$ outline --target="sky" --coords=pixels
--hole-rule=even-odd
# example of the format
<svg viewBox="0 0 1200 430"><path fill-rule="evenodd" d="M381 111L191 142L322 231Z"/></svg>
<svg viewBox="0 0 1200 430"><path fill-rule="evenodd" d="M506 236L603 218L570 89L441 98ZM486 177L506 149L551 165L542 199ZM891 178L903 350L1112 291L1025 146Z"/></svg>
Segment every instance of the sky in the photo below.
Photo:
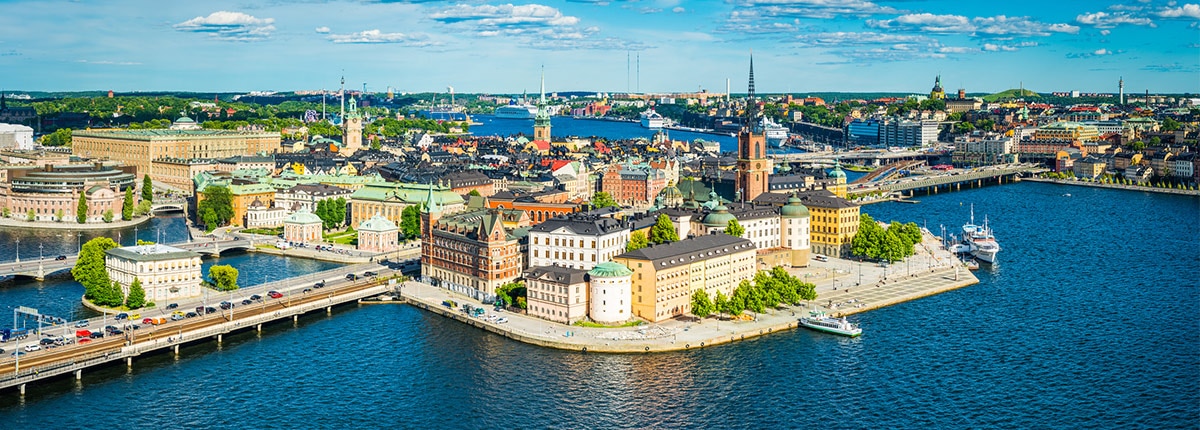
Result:
<svg viewBox="0 0 1200 430"><path fill-rule="evenodd" d="M408 0L340 1L302 0L211 0L184 2L153 0L0 0L0 90L220 91L225 92L336 89L343 75L348 87L373 91L420 92L499 93L537 92L543 67L547 91L725 92L727 78L734 93L745 92L749 59L753 55L758 93L838 91L874 91L927 93L939 74L947 91L994 92L1021 86L1040 92L1071 91L1115 93L1122 77L1127 93L1200 93L1200 4L1158 0L1004 0L537 0L533 2Z"/></svg>

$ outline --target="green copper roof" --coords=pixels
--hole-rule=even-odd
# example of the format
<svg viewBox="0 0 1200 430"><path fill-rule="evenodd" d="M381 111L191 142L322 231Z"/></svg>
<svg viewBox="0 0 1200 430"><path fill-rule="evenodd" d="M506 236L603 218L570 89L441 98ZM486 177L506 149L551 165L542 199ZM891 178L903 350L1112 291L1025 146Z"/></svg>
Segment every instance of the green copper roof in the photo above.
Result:
<svg viewBox="0 0 1200 430"><path fill-rule="evenodd" d="M621 264L609 261L599 264L587 273L594 277L616 277L629 276L633 273L632 270Z"/></svg>
<svg viewBox="0 0 1200 430"><path fill-rule="evenodd" d="M707 226L727 226L730 221L736 219L736 217L728 212L728 208L722 204L717 206L714 211L705 216L702 222Z"/></svg>
<svg viewBox="0 0 1200 430"><path fill-rule="evenodd" d="M360 224L358 231L385 232L396 231L397 229L396 225L389 220L377 214Z"/></svg>
<svg viewBox="0 0 1200 430"><path fill-rule="evenodd" d="M781 208L781 216L785 218L794 218L809 217L810 213L807 207L803 205L801 200L794 193L788 200L788 204Z"/></svg>
<svg viewBox="0 0 1200 430"><path fill-rule="evenodd" d="M285 221L286 224L321 224L322 220L316 215L310 212L306 209L302 209L289 216Z"/></svg>

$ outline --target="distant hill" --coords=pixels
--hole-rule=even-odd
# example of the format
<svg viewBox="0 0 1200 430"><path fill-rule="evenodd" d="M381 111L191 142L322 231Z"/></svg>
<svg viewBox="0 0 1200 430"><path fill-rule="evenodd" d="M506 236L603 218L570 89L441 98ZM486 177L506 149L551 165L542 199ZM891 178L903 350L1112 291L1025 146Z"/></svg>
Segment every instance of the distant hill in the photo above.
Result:
<svg viewBox="0 0 1200 430"><path fill-rule="evenodd" d="M983 100L987 102L993 102L1017 98L1040 98L1041 96L1037 93L1031 90L1026 89L1022 91L1021 89L1012 89L989 95L983 97Z"/></svg>

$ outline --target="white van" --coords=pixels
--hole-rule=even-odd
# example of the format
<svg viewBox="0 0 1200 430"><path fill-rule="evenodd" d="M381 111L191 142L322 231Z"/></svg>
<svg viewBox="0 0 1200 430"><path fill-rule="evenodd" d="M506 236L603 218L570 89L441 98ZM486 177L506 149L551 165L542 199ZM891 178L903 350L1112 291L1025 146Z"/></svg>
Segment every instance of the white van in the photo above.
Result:
<svg viewBox="0 0 1200 430"><path fill-rule="evenodd" d="M813 255L813 259L817 261L826 262L828 261L828 257L824 255L820 254Z"/></svg>

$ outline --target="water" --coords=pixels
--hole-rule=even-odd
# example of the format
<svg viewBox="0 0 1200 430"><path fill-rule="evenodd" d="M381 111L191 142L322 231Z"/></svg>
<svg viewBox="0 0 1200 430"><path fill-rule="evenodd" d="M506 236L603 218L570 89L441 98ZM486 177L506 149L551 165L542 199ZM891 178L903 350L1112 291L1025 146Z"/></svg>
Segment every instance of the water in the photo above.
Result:
<svg viewBox="0 0 1200 430"><path fill-rule="evenodd" d="M0 318L12 315L12 310L18 306L32 307L44 314L71 320L97 316L96 312L84 307L79 300L84 292L83 286L72 279L67 270L48 277L41 282L26 278L5 278L0 281ZM239 285L250 286L339 267L338 264L312 260L234 251L226 253L219 258L205 257L202 263L202 273L207 274L208 268L215 264L227 264L239 269ZM21 261L37 262L37 244L42 243L45 257L52 258L59 254L76 253L75 232L0 229L0 256L12 256L1 260L9 261L15 257L16 238L21 238ZM187 240L185 221L182 216L158 217L137 229L137 239L152 240L159 236L159 227L165 243ZM134 227L126 229L103 231L83 231L82 242L86 243L90 238L111 235L114 239L120 234L124 245L135 244ZM8 327L11 323L1 319L0 326Z"/></svg>
<svg viewBox="0 0 1200 430"><path fill-rule="evenodd" d="M854 316L867 330L862 338L850 339L807 331L791 331L731 345L667 354L598 355L549 350L518 343L401 304L342 307L329 317L320 312L292 323L269 325L263 334L231 335L220 349L212 343L185 348L178 360L166 354L136 360L131 373L122 366L86 371L81 385L69 379L31 385L23 402L10 392L0 395L0 420L9 428L201 427L210 428L751 428L847 427L858 428L1165 428L1196 427L1200 417L1200 288L1195 280L1200 199L1031 183L1024 183L920 197L921 205L886 203L864 207L874 217L956 227L965 222L971 201L979 218L987 214L1003 248L997 267L979 273L982 284Z"/></svg>
<svg viewBox="0 0 1200 430"><path fill-rule="evenodd" d="M572 117L556 116L551 119L552 135L557 137L570 136L588 137L597 136L612 139L652 138L656 131L642 127L638 122L630 122L576 119ZM533 128L533 120L509 119L496 118L490 115L478 115L471 118L482 124L470 126L471 133L478 136L487 136L491 135L506 136L522 133L531 137ZM673 140L693 141L699 139L711 142L719 142L721 151L737 151L737 138L732 136L671 130L666 130ZM798 152L790 148L785 149L771 148L768 152L777 153Z"/></svg>

